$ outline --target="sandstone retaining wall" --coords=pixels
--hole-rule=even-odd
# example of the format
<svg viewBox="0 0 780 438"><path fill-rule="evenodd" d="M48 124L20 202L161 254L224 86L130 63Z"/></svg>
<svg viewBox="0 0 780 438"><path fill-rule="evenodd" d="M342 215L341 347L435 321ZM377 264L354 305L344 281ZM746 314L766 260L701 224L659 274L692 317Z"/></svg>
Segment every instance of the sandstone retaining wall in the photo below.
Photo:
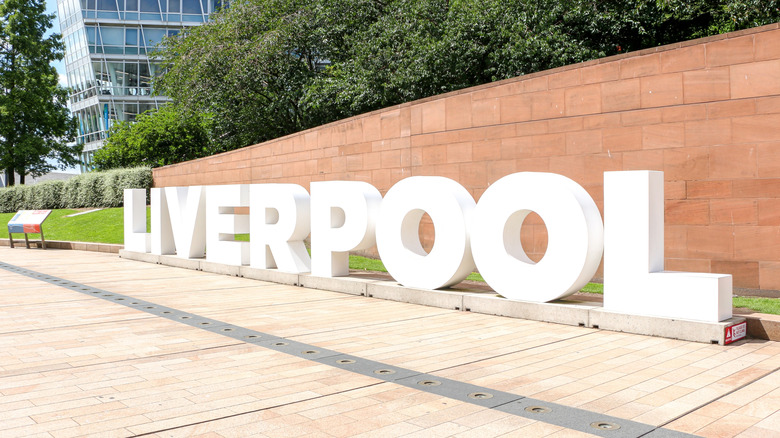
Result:
<svg viewBox="0 0 780 438"><path fill-rule="evenodd" d="M644 169L665 171L666 215L666 269L731 273L736 287L780 290L780 27L775 25L620 55L466 89L365 114L236 151L154 170L155 186L281 182L301 184L308 189L310 181L357 180L373 183L383 194L398 180L415 175L440 175L460 181L477 200L491 182L517 171L547 171L566 175L584 186L602 209L603 171ZM538 260L546 246L546 229L538 220L530 222L522 237L524 248ZM434 235L430 224L423 224L423 244L430 246Z"/></svg>

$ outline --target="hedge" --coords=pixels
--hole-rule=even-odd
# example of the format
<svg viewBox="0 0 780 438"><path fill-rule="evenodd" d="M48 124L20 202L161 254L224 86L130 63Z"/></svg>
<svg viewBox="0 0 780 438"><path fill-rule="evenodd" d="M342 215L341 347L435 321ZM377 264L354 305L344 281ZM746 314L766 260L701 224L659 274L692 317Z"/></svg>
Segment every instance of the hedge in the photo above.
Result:
<svg viewBox="0 0 780 438"><path fill-rule="evenodd" d="M23 210L100 207L118 207L123 205L123 190L127 188L150 188L153 182L151 169L146 167L139 167L127 169L117 169L101 172L92 172L79 175L64 181L49 181L33 185L19 185L0 189L0 213L7 213Z"/></svg>

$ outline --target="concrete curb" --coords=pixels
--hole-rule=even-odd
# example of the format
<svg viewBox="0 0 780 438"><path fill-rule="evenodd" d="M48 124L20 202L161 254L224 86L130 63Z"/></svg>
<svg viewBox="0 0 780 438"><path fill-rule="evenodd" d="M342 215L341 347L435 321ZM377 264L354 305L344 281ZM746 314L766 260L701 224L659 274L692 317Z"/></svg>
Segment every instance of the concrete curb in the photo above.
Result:
<svg viewBox="0 0 780 438"><path fill-rule="evenodd" d="M117 244L94 243L88 242L74 242L66 241L46 240L47 249L55 249L76 250L111 253L118 254L124 247L123 245ZM0 246L10 247L10 240L7 238L0 238ZM41 241L30 241L31 247L41 248ZM14 239L15 245L20 248L25 249L23 239L21 244L18 243L18 239Z"/></svg>
<svg viewBox="0 0 780 438"><path fill-rule="evenodd" d="M160 256L121 250L119 256L126 259L186 268L227 275L235 276L382 299L456 310L593 328L723 345L725 328L746 320L742 315L736 315L728 320L716 323L711 323L645 316L627 315L604 310L600 303L571 299L542 304L508 300L491 291L472 289L427 290L408 288L386 278L373 278L366 276L329 278L313 276L309 274L293 274L271 269L259 269L218 264L201 259L185 259L172 256ZM780 330L765 330L763 332L780 334Z"/></svg>

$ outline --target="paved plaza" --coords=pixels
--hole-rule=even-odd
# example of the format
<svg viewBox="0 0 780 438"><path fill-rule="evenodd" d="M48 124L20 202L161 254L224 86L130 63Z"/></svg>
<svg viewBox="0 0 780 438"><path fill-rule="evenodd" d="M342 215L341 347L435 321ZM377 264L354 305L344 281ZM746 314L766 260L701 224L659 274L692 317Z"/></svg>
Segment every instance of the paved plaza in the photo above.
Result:
<svg viewBox="0 0 780 438"><path fill-rule="evenodd" d="M748 339L726 347L429 307L214 274L128 260L106 253L0 247L0 436L78 437L82 436L325 437L446 437L543 437L615 436L680 437L690 434L708 437L780 437L780 342Z"/></svg>

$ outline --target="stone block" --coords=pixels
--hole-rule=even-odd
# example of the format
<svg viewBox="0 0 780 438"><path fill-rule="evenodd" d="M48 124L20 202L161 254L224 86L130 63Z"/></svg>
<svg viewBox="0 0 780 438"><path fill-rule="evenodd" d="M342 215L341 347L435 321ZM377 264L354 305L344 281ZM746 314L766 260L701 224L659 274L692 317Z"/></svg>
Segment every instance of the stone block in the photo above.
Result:
<svg viewBox="0 0 780 438"><path fill-rule="evenodd" d="M709 201L710 205L710 223L722 225L758 225L758 209L759 201L747 199L713 199Z"/></svg>
<svg viewBox="0 0 780 438"><path fill-rule="evenodd" d="M759 263L759 281L761 289L780 290L780 262L772 261L763 261Z"/></svg>
<svg viewBox="0 0 780 438"><path fill-rule="evenodd" d="M563 89L556 89L531 93L531 116L532 120L538 120L562 117L565 113L565 93Z"/></svg>
<svg viewBox="0 0 780 438"><path fill-rule="evenodd" d="M700 180L707 179L709 175L709 166L708 157L709 149L705 147L684 147L686 148L664 149L664 177L668 180Z"/></svg>
<svg viewBox="0 0 780 438"><path fill-rule="evenodd" d="M725 327L744 321L744 317L733 317L717 323L713 323L647 316L631 315L608 311L601 308L590 310L590 326L599 329L622 332L684 340L689 341L724 345L724 337Z"/></svg>
<svg viewBox="0 0 780 438"><path fill-rule="evenodd" d="M589 312L593 309L598 307L598 303L593 303L577 301L557 301L549 303L535 303L509 300L496 295L480 294L465 294L463 298L463 310L479 313L563 324L577 326L589 326Z"/></svg>
<svg viewBox="0 0 780 438"><path fill-rule="evenodd" d="M169 255L160 255L159 258L159 263L169 266L187 269L196 270L201 270L201 262L206 260L202 258L196 259L191 259Z"/></svg>
<svg viewBox="0 0 780 438"><path fill-rule="evenodd" d="M709 224L709 202L705 200L667 200L665 203L665 223L671 225L705 225Z"/></svg>
<svg viewBox="0 0 780 438"><path fill-rule="evenodd" d="M670 73L668 74L650 76L641 78L640 84L641 90L641 107L646 108L666 106L678 105L683 103L683 79L681 73Z"/></svg>
<svg viewBox="0 0 780 438"><path fill-rule="evenodd" d="M387 281L376 281L378 282L367 283L367 296L377 298L442 308L453 309L463 309L463 292L451 292L439 290L430 290L407 288L395 282Z"/></svg>
<svg viewBox="0 0 780 438"><path fill-rule="evenodd" d="M205 272L209 272L224 275L236 276L240 276L240 271L241 267L236 265L230 265L212 262L209 262L204 260L200 262L200 269Z"/></svg>
<svg viewBox="0 0 780 438"><path fill-rule="evenodd" d="M159 258L161 257L154 254L148 253L144 253L126 250L123 249L118 252L120 258L124 258L130 260L140 261L150 263L160 263Z"/></svg>
<svg viewBox="0 0 780 438"><path fill-rule="evenodd" d="M687 198L691 199L704 198L726 198L732 196L732 182L727 180L717 181L719 180L709 181L705 180L703 181L687 181L686 186Z"/></svg>
<svg viewBox="0 0 780 438"><path fill-rule="evenodd" d="M688 104L693 103L726 100L730 99L730 76L728 67L720 67L720 68L683 72L684 103Z"/></svg>
<svg viewBox="0 0 780 438"><path fill-rule="evenodd" d="M300 286L315 289L325 290L350 294L355 295L368 296L367 289L367 285L381 280L352 277L321 277L308 274L301 274L298 281Z"/></svg>
<svg viewBox="0 0 780 438"><path fill-rule="evenodd" d="M665 73L700 69L704 67L705 63L705 51L703 45L696 45L672 50L665 51L660 54L661 71Z"/></svg>
<svg viewBox="0 0 780 438"><path fill-rule="evenodd" d="M571 116L600 113L602 101L601 92L601 86L598 84L591 84L565 89L565 115Z"/></svg>
<svg viewBox="0 0 780 438"><path fill-rule="evenodd" d="M757 146L753 145L728 145L724 146L711 147L709 151L709 170L711 179L733 179L756 178L758 174Z"/></svg>
<svg viewBox="0 0 780 438"><path fill-rule="evenodd" d="M660 72L660 58L659 54L651 54L649 55L630 57L620 61L621 78L636 78L644 76L655 75Z"/></svg>
<svg viewBox="0 0 780 438"><path fill-rule="evenodd" d="M752 61L754 57L754 37L751 35L742 37L725 39L706 44L705 48L706 54L706 63L707 67L711 67L738 64Z"/></svg>
<svg viewBox="0 0 780 438"><path fill-rule="evenodd" d="M239 270L240 276L251 279L276 283L290 285L299 286L299 274L285 272L274 269L264 269L254 268L247 266L241 266Z"/></svg>
<svg viewBox="0 0 780 438"><path fill-rule="evenodd" d="M730 274L733 278L733 283L736 287L747 288L759 288L759 263L754 261L741 261L719 260L711 260L711 272Z"/></svg>
<svg viewBox="0 0 780 438"><path fill-rule="evenodd" d="M643 126L642 131L642 149L660 149L675 148L684 146L685 134L683 123L665 123L663 124L655 124Z"/></svg>

